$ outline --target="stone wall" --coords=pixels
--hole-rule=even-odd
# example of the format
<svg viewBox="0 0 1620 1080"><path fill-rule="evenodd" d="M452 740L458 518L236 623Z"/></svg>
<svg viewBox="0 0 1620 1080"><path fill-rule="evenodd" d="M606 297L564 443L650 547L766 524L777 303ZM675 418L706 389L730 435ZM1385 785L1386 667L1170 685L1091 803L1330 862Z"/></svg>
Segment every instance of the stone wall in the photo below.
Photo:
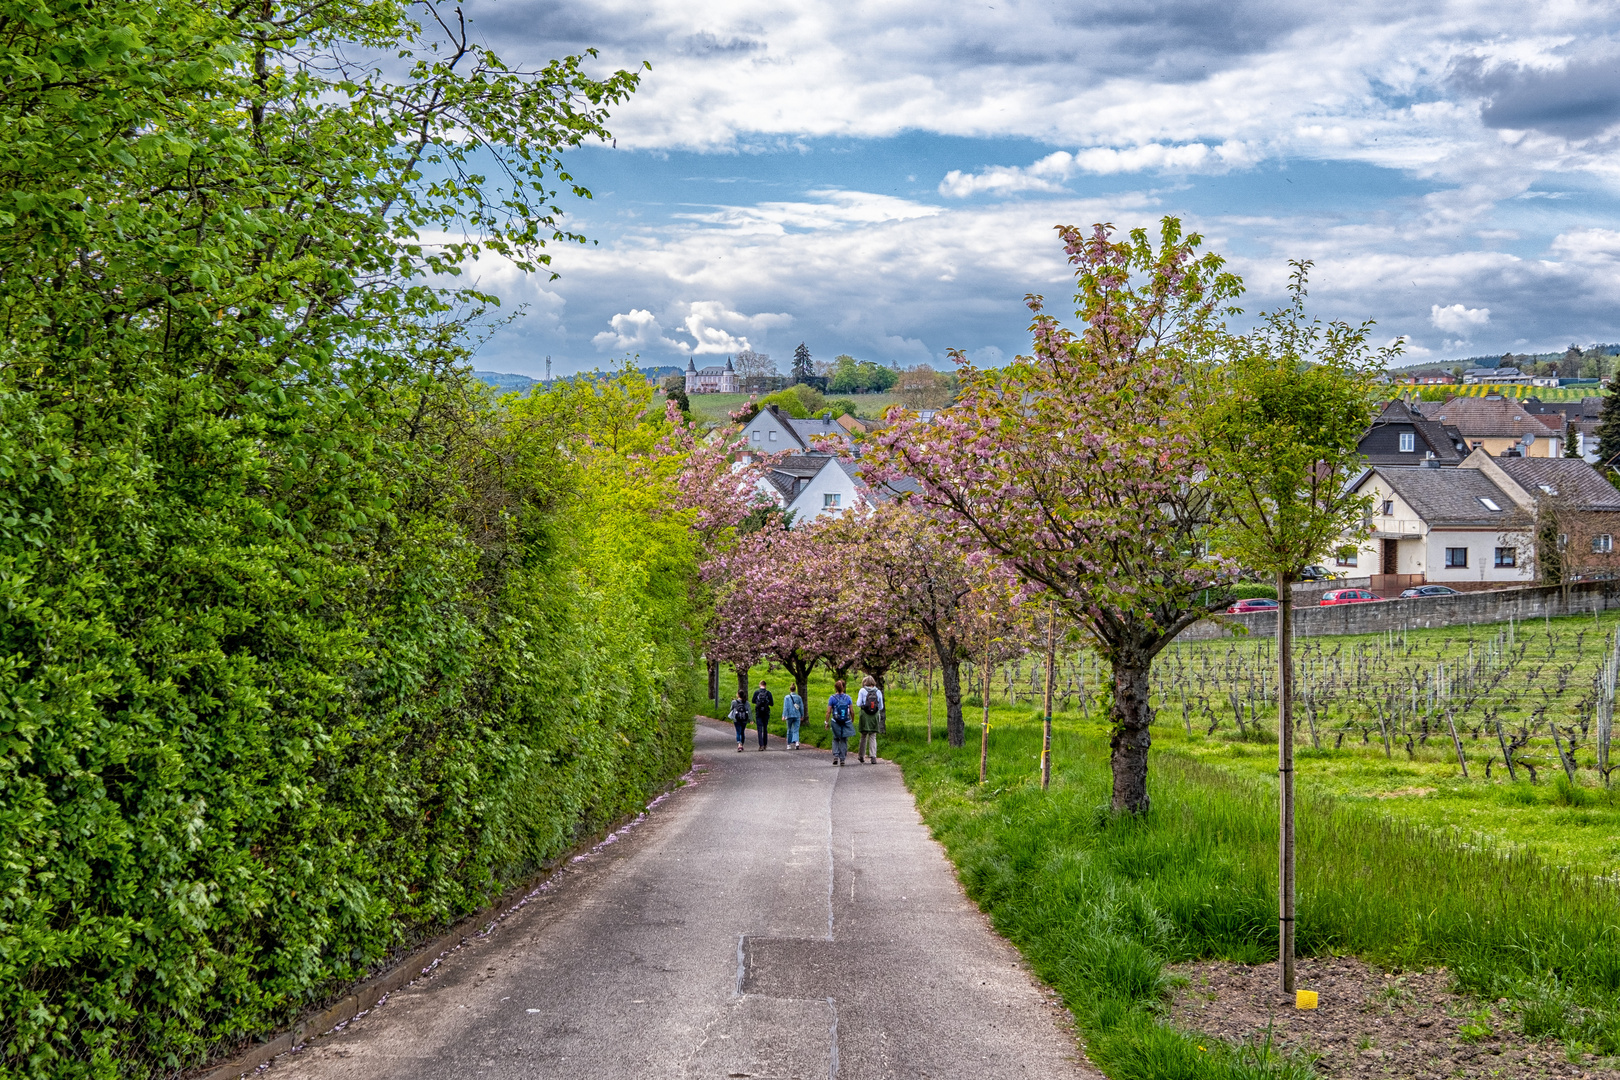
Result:
<svg viewBox="0 0 1620 1080"><path fill-rule="evenodd" d="M1329 606L1298 606L1293 613L1295 637L1377 633L1392 630L1433 628L1577 614L1620 608L1620 581L1578 583L1569 587L1543 586L1464 593L1458 595ZM1233 624L1247 627L1251 636L1275 636L1277 615L1272 611L1221 617L1198 623L1181 634L1179 640L1200 640L1231 636Z"/></svg>

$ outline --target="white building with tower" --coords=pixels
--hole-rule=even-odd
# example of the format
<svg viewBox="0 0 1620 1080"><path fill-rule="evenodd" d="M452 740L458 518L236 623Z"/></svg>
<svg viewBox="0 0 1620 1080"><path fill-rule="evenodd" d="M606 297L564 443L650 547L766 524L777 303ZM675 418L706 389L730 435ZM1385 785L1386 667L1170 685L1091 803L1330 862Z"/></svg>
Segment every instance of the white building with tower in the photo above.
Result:
<svg viewBox="0 0 1620 1080"><path fill-rule="evenodd" d="M723 367L711 366L700 370L696 368L693 359L689 358L688 364L685 374L685 389L688 394L701 393L740 393L738 381L731 358L728 356Z"/></svg>

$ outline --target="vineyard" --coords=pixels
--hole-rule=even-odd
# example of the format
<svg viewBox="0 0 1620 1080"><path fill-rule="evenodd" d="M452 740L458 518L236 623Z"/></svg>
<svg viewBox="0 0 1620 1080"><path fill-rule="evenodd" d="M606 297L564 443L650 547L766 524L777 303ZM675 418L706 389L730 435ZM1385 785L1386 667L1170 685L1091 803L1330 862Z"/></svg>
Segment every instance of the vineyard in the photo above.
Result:
<svg viewBox="0 0 1620 1080"><path fill-rule="evenodd" d="M1303 783L1335 795L1370 799L1408 821L1490 837L1493 842L1536 850L1549 861L1610 876L1620 872L1620 813L1620 768L1613 735L1620 616L1606 614L1444 629L1296 639L1297 767ZM1186 755L1226 769L1263 777L1275 775L1276 702L1275 643L1270 637L1174 643L1154 663L1155 751ZM1109 669L1088 649L1069 646L1058 657L1054 696L1060 728L1100 721ZM1034 647L1020 659L994 667L991 703L998 716L1010 707L1040 709L1044 687L1044 657ZM980 720L983 668L963 666L970 727ZM925 709L927 671L900 673L890 681Z"/></svg>
<svg viewBox="0 0 1620 1080"><path fill-rule="evenodd" d="M1603 392L1598 384L1557 387L1539 387L1516 384L1459 384L1437 387L1422 387L1426 390L1438 389L1447 396L1478 397L1497 395L1514 399L1536 398L1544 402L1578 401L1585 397L1601 396Z"/></svg>

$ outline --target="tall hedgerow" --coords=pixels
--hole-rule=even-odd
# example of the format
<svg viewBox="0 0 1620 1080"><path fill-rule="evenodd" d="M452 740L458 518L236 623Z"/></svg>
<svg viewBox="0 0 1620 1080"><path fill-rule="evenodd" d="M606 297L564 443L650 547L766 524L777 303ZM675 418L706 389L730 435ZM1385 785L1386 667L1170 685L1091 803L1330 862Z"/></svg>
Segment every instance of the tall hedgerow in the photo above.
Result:
<svg viewBox="0 0 1620 1080"><path fill-rule="evenodd" d="M495 253L536 271L561 231L554 191L575 188L557 156L567 145L607 135L605 108L634 90L633 73L589 77L579 56L515 72L448 23L434 52L395 0L228 5L192 0L0 2L0 1077L169 1075L262 1033L330 996L638 802L683 765L694 608L692 512L671 510L679 457L654 445L668 423L640 406L608 427L557 400L497 404L465 381L466 326L488 299L428 287L476 255ZM354 63L383 55L393 77Z"/></svg>

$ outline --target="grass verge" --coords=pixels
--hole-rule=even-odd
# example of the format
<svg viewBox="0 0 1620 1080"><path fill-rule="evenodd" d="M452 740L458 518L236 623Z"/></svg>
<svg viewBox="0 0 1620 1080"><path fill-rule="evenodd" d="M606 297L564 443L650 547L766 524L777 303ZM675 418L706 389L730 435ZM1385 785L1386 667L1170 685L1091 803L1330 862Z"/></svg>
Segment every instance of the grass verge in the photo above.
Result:
<svg viewBox="0 0 1620 1080"><path fill-rule="evenodd" d="M1276 809L1274 780L1201 761L1175 749L1154 751L1150 784L1154 809L1139 820L1118 818L1107 811L1110 779L1106 733L1101 723L1071 714L1058 718L1051 791L1038 789L1039 719L1026 707L992 706L989 782L978 784L979 711L971 710L967 747L953 750L944 742L943 707L936 701L934 741L926 740L922 695L898 688L889 695L889 730L879 750L899 763L926 822L950 855L969 894L1065 1000L1080 1024L1091 1058L1115 1080L1310 1076L1310 1061L1280 1055L1267 1045L1227 1046L1164 1022L1171 981L1164 965L1199 958L1263 964L1276 956ZM1533 854L1400 820L1379 805L1353 802L1314 790L1301 778L1298 945L1302 955L1352 954L1393 969L1445 967L1461 989L1490 1002L1525 1034L1608 1055L1620 1053L1620 891L1586 875L1552 866ZM813 678L804 742L826 744L819 718L831 681ZM785 679L755 668L779 690ZM728 669L721 686L736 686Z"/></svg>

